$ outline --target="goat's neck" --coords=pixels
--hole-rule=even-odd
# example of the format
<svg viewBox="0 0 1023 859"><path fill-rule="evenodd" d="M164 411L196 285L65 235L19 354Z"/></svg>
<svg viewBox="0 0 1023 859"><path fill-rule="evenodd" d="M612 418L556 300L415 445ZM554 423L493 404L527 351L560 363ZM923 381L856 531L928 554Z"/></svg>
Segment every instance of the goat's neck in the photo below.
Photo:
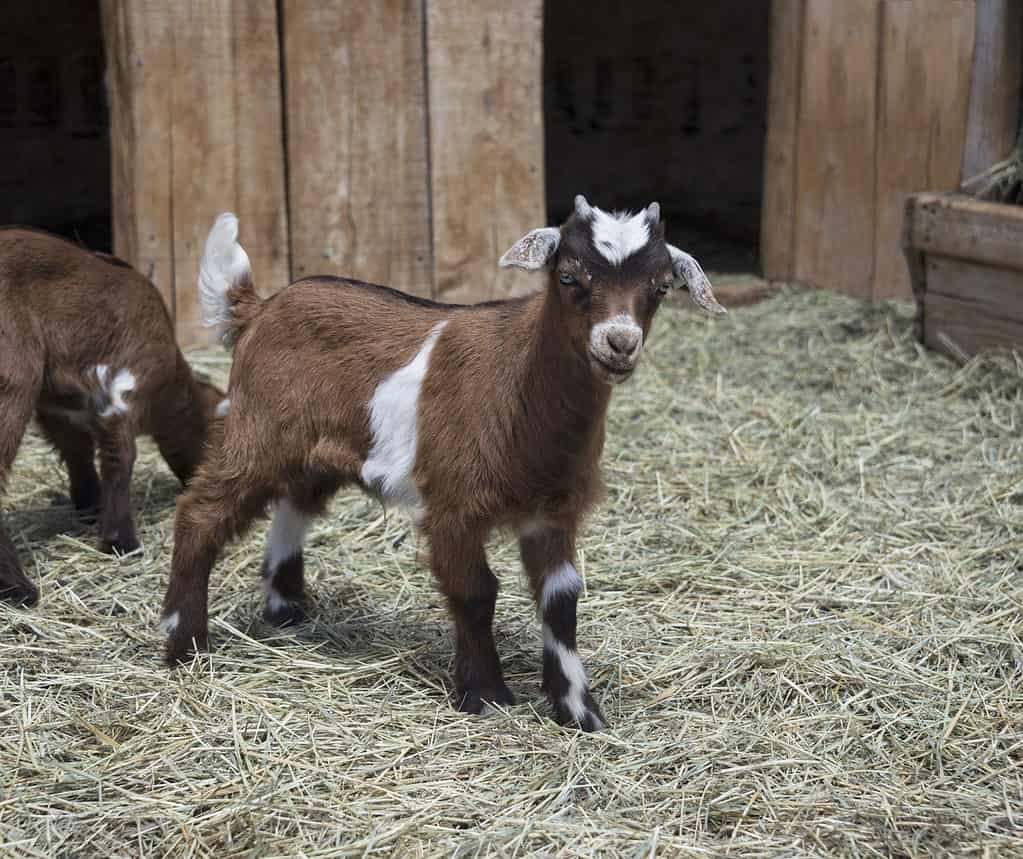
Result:
<svg viewBox="0 0 1023 859"><path fill-rule="evenodd" d="M603 426L610 396L610 387L598 381L590 369L586 356L578 354L570 345L563 322L561 301L554 288L547 288L538 299L539 306L531 308L536 315L531 321L529 338L518 347L522 357L518 367L520 395L527 406L523 419L542 422L549 438L563 438L560 454L571 455L588 451L595 444L597 456L603 439Z"/></svg>

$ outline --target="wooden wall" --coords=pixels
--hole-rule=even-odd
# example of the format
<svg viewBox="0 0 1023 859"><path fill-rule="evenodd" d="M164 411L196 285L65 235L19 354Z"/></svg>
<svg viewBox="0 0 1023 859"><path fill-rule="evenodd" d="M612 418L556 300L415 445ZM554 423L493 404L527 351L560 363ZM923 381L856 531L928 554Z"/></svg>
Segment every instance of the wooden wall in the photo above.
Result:
<svg viewBox="0 0 1023 859"><path fill-rule="evenodd" d="M393 285L413 293L455 301L494 298L521 292L532 283L526 277L497 269L497 257L526 230L545 224L540 71L542 1L386 0L374 4L283 0L280 4L230 0L102 0L111 108L115 251L152 276L173 310L182 342L204 343L209 336L199 328L195 283L203 238L218 212L231 209L239 215L243 242L252 260L258 289L269 294L293 279L313 274L340 274Z"/></svg>
<svg viewBox="0 0 1023 859"><path fill-rule="evenodd" d="M513 295L535 285L527 275L497 269L496 258L526 229L546 224L543 47L550 53L548 91L566 67L594 68L589 122L606 120L607 97L628 101L631 113L615 132L627 137L662 113L656 131L629 141L637 162L671 192L672 177L694 192L680 203L708 212L717 186L747 218L762 195L760 237L763 272L770 278L796 279L870 299L910 295L898 244L903 200L908 192L955 187L965 163L964 142L988 114L976 95L970 100L975 28L990 43L1010 43L997 25L1014 0L770 0L769 81L764 139L763 48L764 4L733 4L724 18L655 0L626 7L608 0L603 18L619 14L643 44L657 36L657 21L675 15L684 24L669 53L646 62L637 49L627 76L606 73L603 48L573 38L568 18L550 3L545 33L544 0L382 0L378 3L226 0L101 0L110 107L115 251L152 276L173 308L183 342L203 342L195 300L195 280L202 241L217 212L235 210L261 291L272 292L293 278L316 273L349 275L456 302ZM678 39L728 45L728 18L739 25L732 64L675 63ZM695 121L687 107L721 100L691 99L695 77L743 91L723 118L708 108ZM596 183L620 180L614 151L597 158L560 159L575 185L587 163ZM678 142L705 127L721 131L702 156ZM548 145L561 120L549 107L565 94L548 92ZM651 192L641 189L609 205L640 205ZM752 244L756 217L737 229ZM987 63L989 77L1010 66Z"/></svg>
<svg viewBox="0 0 1023 859"><path fill-rule="evenodd" d="M899 243L905 198L910 192L957 187L966 136L977 0L773 0L768 139L765 148L765 184L761 242L764 274L770 278L795 279L869 299L910 298L911 290Z"/></svg>

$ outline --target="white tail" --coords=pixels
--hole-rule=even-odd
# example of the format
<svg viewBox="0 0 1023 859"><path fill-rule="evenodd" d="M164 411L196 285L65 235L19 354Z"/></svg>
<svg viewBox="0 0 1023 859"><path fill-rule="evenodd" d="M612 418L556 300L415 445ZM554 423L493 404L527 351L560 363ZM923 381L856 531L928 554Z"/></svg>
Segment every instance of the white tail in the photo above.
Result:
<svg viewBox="0 0 1023 859"><path fill-rule="evenodd" d="M251 278L251 268L248 256L237 240L238 234L238 219L233 213L222 213L216 220L206 240L200 265L198 281L199 298L202 312L202 324L206 327L215 327L231 322L231 310L227 292L242 278Z"/></svg>

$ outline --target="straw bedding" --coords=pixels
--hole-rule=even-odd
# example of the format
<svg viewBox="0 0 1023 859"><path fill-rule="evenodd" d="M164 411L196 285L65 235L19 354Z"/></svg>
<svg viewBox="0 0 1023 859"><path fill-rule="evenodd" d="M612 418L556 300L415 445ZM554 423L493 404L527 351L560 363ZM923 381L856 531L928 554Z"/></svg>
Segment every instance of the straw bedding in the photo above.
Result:
<svg viewBox="0 0 1023 859"><path fill-rule="evenodd" d="M229 549L211 581L212 652L173 674L161 664L155 624L169 565L175 483L149 444L143 446L133 487L144 550L117 560L96 552L94 533L74 522L54 456L33 436L22 449L4 506L10 528L44 597L35 610L0 609L0 853L21 856L371 856L1023 855L1023 436L1023 364L1008 354L959 366L914 344L907 305L872 308L835 295L789 290L717 322L676 307L663 311L640 372L614 399L605 458L609 495L582 539L579 642L610 728L584 736L552 724L538 686L540 636L510 541L495 542L491 563L502 579L496 637L518 705L484 719L460 715L448 703L452 649L448 624L406 520L357 494L342 494L312 535L305 560L314 602L311 622L286 634L263 625L257 576L264 524ZM229 358L213 350L192 355L195 363L223 381Z"/></svg>

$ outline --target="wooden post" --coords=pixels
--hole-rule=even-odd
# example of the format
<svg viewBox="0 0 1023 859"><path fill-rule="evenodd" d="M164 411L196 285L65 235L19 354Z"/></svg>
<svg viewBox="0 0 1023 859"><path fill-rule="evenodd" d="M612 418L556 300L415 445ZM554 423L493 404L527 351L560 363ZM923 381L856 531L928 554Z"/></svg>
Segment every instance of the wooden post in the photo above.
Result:
<svg viewBox="0 0 1023 859"><path fill-rule="evenodd" d="M426 0L431 194L433 209L434 280L437 296L448 301L474 301L499 298L536 288L536 282L523 273L497 269L497 258L527 230L546 224L544 184L542 93L542 0Z"/></svg>
<svg viewBox="0 0 1023 859"><path fill-rule="evenodd" d="M1019 121L1021 66L1023 62L1023 6L1018 0L976 0L976 48L974 52L970 80L969 111L965 145L962 158L961 178L964 182L1008 156L1015 142Z"/></svg>
<svg viewBox="0 0 1023 859"><path fill-rule="evenodd" d="M872 294L875 301L891 297L910 298L912 291L900 244L907 194L929 190L952 190L957 184L966 131L968 70L973 56L975 0L885 0L882 7L875 200L877 208L875 233Z"/></svg>
<svg viewBox="0 0 1023 859"><path fill-rule="evenodd" d="M155 280L172 307L179 340L186 345L209 342L209 334L199 324L196 279L203 240L217 213L233 209L240 217L242 238L252 260L257 286L269 292L288 282L288 263L276 13L274 4L255 4L242 0L179 0L171 5L157 0L102 0L110 99L115 251Z"/></svg>
<svg viewBox="0 0 1023 859"><path fill-rule="evenodd" d="M423 43L422 3L409 0L384 0L372 3L315 3L308 0L284 0L282 22L284 37L292 267L294 278L318 274L337 274L390 285L418 295L431 296L432 272Z"/></svg>
<svg viewBox="0 0 1023 859"><path fill-rule="evenodd" d="M772 0L770 29L768 119L764 159L764 189L761 216L761 263L764 276L769 279L786 280L792 278L794 271L793 244L796 206L796 176L800 86L803 37L804 0Z"/></svg>

